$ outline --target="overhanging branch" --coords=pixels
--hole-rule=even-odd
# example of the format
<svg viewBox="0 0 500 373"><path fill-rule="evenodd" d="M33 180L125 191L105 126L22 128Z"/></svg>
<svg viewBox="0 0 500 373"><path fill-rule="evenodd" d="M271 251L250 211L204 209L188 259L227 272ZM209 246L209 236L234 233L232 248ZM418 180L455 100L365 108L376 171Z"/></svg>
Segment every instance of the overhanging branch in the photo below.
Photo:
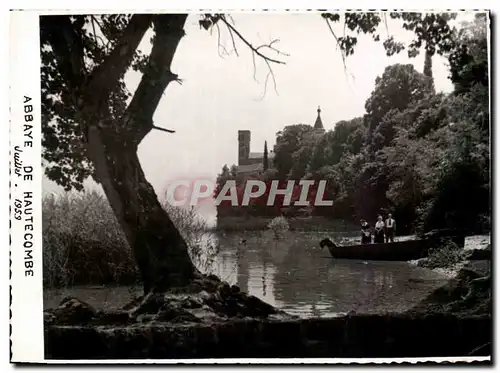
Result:
<svg viewBox="0 0 500 373"><path fill-rule="evenodd" d="M251 50L252 54L253 69L254 69L253 77L256 82L256 56L262 59L265 63L268 69L268 73L265 79L265 86L263 96L265 96L267 89L267 83L270 77L272 78L275 91L277 94L277 86L274 72L270 63L279 64L285 64L285 62L274 58L272 58L262 52L265 49L271 50L279 55L288 56L288 54L282 52L275 47L274 44L279 42L279 39L273 39L270 43L257 46L255 46L246 39L234 26L234 22L231 17L231 23L227 20L225 15L221 14L217 14L212 17L213 18L212 23L216 25L219 20L225 24L229 32L235 53L238 55L238 53L234 36L235 35Z"/></svg>
<svg viewBox="0 0 500 373"><path fill-rule="evenodd" d="M331 25L329 20L326 18L325 17L325 21L328 27L330 32L334 38L337 44L337 45L340 49L344 70L345 71L347 70L346 61L346 57L339 40L334 31Z"/></svg>
<svg viewBox="0 0 500 373"><path fill-rule="evenodd" d="M153 14L135 14L130 19L115 47L105 59L91 73L87 90L90 95L98 93L98 97L107 97L111 91L116 86L118 82L123 76L129 67L136 50L142 39L145 33L150 26Z"/></svg>
<svg viewBox="0 0 500 373"><path fill-rule="evenodd" d="M252 45L249 41L240 34L236 28L227 21L224 16L219 17L224 24L225 24L228 29L236 35L237 35L240 40L249 47L251 51L266 61L271 62L278 64L285 64L285 62L271 58L270 57L265 55L258 50L263 47L265 46L261 44L261 46L257 48ZM279 52L281 54L286 55L285 53ZM276 51L275 47L270 49L272 49Z"/></svg>
<svg viewBox="0 0 500 373"><path fill-rule="evenodd" d="M152 129L155 129L169 133L173 133L177 132L175 130L171 130L163 128L153 125L152 124Z"/></svg>
<svg viewBox="0 0 500 373"><path fill-rule="evenodd" d="M97 18L93 15L91 15L91 21L93 32L94 39L97 45L97 41L99 40L102 44L105 50L106 55L109 51L108 50L109 43L110 45L110 41L111 40L107 39L106 43L103 38L97 34L95 26L95 24L97 24L99 29L104 36L104 33L102 27Z"/></svg>
<svg viewBox="0 0 500 373"><path fill-rule="evenodd" d="M147 66L131 101L124 114L124 119L127 130L133 134L133 142L138 145L149 131L154 128L161 130L165 130L153 125L153 115L165 90L170 82L175 81L181 82L177 75L171 72L171 64L178 45L184 33L183 29L188 14L159 14L154 16L153 20L155 31L152 48ZM168 130L164 131L172 133Z"/></svg>

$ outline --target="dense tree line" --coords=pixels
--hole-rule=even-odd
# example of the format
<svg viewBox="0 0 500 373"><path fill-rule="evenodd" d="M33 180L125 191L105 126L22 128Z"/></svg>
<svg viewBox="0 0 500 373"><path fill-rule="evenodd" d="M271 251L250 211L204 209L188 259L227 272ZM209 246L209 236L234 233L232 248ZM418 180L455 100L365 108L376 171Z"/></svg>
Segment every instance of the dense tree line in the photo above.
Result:
<svg viewBox="0 0 500 373"><path fill-rule="evenodd" d="M491 212L489 91L488 66L487 27L485 15L477 15L473 22L465 24L454 36L455 44L447 54L454 90L451 94L436 93L432 76L432 54L426 49L425 65L421 74L412 64L397 64L386 67L382 75L376 79L374 88L365 105L366 113L363 117L338 122L333 130L322 134L315 132L312 126L301 124L287 126L278 134L272 166L264 172L237 179L235 166L230 171L226 165L218 179L218 183L232 179L236 180L240 197L247 179L257 179L267 182L276 177L284 186L287 180L328 180L325 199L334 199L334 207L317 207L310 209L306 213L345 219L375 219L377 214L392 211L398 221L398 226L402 233L440 228L452 228L475 232L488 229ZM223 204L219 207L219 214L247 214L251 215L302 214L305 209L283 209L279 202L274 207L265 207L266 195L254 200L249 208L229 208Z"/></svg>

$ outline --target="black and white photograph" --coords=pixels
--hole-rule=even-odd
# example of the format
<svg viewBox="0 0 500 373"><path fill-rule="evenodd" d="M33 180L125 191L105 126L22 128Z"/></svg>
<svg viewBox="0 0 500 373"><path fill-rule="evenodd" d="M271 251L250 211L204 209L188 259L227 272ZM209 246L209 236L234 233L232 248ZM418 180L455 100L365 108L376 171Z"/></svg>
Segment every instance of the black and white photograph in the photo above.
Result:
<svg viewBox="0 0 500 373"><path fill-rule="evenodd" d="M374 10L232 11L207 9L198 11L11 11L12 28L21 41L11 44L12 79L25 79L10 89L11 362L154 362L279 364L295 362L320 363L460 362L491 365L493 350L492 293L492 240L491 31L493 21L489 10Z"/></svg>

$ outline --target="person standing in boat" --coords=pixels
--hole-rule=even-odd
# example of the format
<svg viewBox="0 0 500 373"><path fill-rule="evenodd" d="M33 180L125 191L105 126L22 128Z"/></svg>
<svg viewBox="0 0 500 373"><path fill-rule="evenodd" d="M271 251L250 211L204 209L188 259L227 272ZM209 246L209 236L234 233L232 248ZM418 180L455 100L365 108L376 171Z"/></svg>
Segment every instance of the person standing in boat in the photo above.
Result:
<svg viewBox="0 0 500 373"><path fill-rule="evenodd" d="M385 225L383 219L381 215L379 215L377 221L375 225L374 239L374 243L384 243L384 231Z"/></svg>
<svg viewBox="0 0 500 373"><path fill-rule="evenodd" d="M386 231L385 235L386 237L386 242L394 242L395 231L396 227L396 223L394 219L393 220L392 215L390 212L388 215L388 218L385 223Z"/></svg>
<svg viewBox="0 0 500 373"><path fill-rule="evenodd" d="M372 240L371 238L371 234L370 227L367 221L363 219L361 221L361 233L362 235L361 240L361 244L370 244Z"/></svg>

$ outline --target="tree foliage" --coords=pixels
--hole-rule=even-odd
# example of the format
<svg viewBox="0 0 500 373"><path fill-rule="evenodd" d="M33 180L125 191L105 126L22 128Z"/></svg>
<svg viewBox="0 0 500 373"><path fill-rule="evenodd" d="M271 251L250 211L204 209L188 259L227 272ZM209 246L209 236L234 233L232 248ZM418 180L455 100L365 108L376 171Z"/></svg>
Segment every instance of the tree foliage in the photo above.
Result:
<svg viewBox="0 0 500 373"><path fill-rule="evenodd" d="M407 46L409 55L414 56L422 46L427 52L422 74L412 65L391 65L376 79L374 88L365 105L366 113L364 117L338 122L333 130L317 137L306 136L312 129L307 125L286 126L279 134L275 150L278 158L274 166L277 174L281 179L308 179L328 181L326 195L335 202L333 208L314 208L312 213L344 219L364 218L373 220L379 212L391 210L398 221L399 233L450 227L476 232L488 228L491 213L490 156L487 26L485 17L480 15L457 31L446 24L453 16L426 15L409 13L390 15L402 20L404 28L415 32L416 39ZM429 59L435 52L448 57L450 68L450 78L456 87L451 94L435 93ZM383 20L375 15L354 17L346 15L347 28L355 33L364 31L350 23L357 19L367 22L366 30L370 30ZM353 51L357 38L339 41ZM338 22L341 16L324 14L328 22ZM398 49L398 43L386 42L387 46ZM374 32L374 40L380 37Z"/></svg>
<svg viewBox="0 0 500 373"><path fill-rule="evenodd" d="M128 15L80 15L70 16L60 15L40 18L41 59L41 77L43 156L46 162L45 170L47 177L67 189L83 190L83 180L90 176L94 176L94 167L89 159L85 142L86 131L83 127L81 114L84 101L81 95L83 91L102 70L105 59L110 57L131 33L137 28L142 28L145 33L151 22L151 18ZM107 105L112 120L124 116L131 95L122 79L126 70L115 69L120 74L105 101L98 105ZM142 72L146 69L146 56L134 49L133 53L126 53L120 63ZM137 45L142 38L143 32L133 41Z"/></svg>
<svg viewBox="0 0 500 373"><path fill-rule="evenodd" d="M487 32L488 28L486 14L477 14L473 22L467 23L463 23L456 38L456 46L450 55L449 59L451 74L451 78L455 85L455 92L460 94L468 91L477 85L488 87L489 80L488 75L488 43Z"/></svg>
<svg viewBox="0 0 500 373"><path fill-rule="evenodd" d="M286 178L294 166L294 161L298 159L299 163L303 158L297 152L299 151L306 140L308 134L312 134L314 129L311 125L297 124L295 125L286 126L283 130L277 133L276 142L274 149L274 157L273 161L274 167L277 171L279 178Z"/></svg>

